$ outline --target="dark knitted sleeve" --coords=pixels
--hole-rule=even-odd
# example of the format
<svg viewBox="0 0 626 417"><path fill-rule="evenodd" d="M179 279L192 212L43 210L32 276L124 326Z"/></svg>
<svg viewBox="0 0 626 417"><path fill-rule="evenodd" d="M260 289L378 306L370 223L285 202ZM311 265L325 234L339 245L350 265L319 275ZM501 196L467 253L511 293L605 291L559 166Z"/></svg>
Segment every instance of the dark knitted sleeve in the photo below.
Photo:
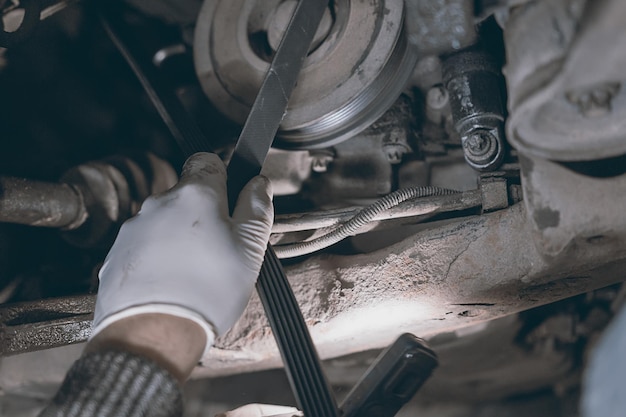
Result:
<svg viewBox="0 0 626 417"><path fill-rule="evenodd" d="M177 417L182 415L182 395L180 385L172 375L154 362L141 356L121 351L105 351L87 354L74 363L58 392L50 404L41 412L40 417L136 417L142 416L161 417Z"/></svg>

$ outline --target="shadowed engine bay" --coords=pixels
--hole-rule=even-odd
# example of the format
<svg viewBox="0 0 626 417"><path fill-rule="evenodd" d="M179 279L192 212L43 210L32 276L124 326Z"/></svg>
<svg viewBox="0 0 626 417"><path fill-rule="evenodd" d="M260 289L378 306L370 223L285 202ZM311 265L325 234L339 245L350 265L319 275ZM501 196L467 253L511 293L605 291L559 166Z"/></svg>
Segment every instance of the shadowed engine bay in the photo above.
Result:
<svg viewBox="0 0 626 417"><path fill-rule="evenodd" d="M550 388L566 399L577 393L584 354L625 299L621 283L626 277L626 92L622 86L626 71L626 49L617 47L626 39L626 6L618 0L478 0L330 0L262 173L272 181L276 213L270 241L281 259L333 386L351 386L353 374L404 331L426 338L442 360L441 370L419 395L434 401L447 398L443 391L459 401L494 400ZM99 268L122 223L137 213L145 197L175 185L184 157L140 82L103 28L99 8L112 8L132 38L134 58L148 64L212 143L213 151L229 162L236 140L295 7L296 0L130 0L119 2L4 0L0 42L0 120L3 137L0 158L0 349L4 369L22 366L19 355L84 342L90 334ZM195 370L196 378L234 376L281 367L280 357L258 297L254 295L243 317L212 349L212 360ZM2 390L19 392L21 384L5 379Z"/></svg>

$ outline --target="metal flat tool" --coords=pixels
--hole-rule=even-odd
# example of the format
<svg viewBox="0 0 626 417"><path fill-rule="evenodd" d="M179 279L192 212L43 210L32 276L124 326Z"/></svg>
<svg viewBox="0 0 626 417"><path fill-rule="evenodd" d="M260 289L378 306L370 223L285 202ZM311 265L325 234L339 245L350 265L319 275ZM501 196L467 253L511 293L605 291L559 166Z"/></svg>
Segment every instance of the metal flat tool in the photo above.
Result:
<svg viewBox="0 0 626 417"><path fill-rule="evenodd" d="M231 204L246 183L253 177L258 175L276 135L280 124L287 110L287 103L292 92L316 31L328 4L328 0L300 0L298 3L281 42L276 52L239 137L232 159L228 167L229 192L231 192Z"/></svg>
<svg viewBox="0 0 626 417"><path fill-rule="evenodd" d="M237 143L234 154L228 168L228 191L231 210L242 188L250 179L259 174L287 108L287 103L328 2L323 0L300 0L277 50ZM301 312L281 265L272 248L268 247L257 283L257 289L277 341L294 394L300 408L307 417L337 417L339 413L335 400L321 368L319 359ZM209 151L213 149L210 143L184 109L180 102L152 66L148 58L141 59L141 49L134 41L133 35L119 18L120 12L107 7L102 10L104 28L136 74L162 118L186 156L201 151Z"/></svg>

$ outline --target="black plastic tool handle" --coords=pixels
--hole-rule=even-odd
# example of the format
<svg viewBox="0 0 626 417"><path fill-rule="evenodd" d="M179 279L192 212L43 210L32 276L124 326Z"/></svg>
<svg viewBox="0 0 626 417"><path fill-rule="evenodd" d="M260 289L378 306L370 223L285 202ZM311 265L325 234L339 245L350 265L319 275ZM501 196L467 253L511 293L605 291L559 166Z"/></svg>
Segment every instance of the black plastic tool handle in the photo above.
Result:
<svg viewBox="0 0 626 417"><path fill-rule="evenodd" d="M392 345L382 352L355 387L347 396L341 406L342 417L392 417L410 400L429 377L438 364L437 356L422 340L409 333L404 333Z"/></svg>

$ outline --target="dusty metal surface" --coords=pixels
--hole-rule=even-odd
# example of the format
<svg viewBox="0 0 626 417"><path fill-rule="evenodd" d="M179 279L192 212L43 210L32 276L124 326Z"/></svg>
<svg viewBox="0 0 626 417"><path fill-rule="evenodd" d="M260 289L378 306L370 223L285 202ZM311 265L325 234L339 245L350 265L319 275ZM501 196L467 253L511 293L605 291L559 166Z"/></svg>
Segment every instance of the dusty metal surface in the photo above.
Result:
<svg viewBox="0 0 626 417"><path fill-rule="evenodd" d="M622 85L625 80L626 55L620 46L626 39L626 3L620 0L588 1L549 0L533 2L512 10L504 31L507 56L505 74L507 79L510 117L507 126L507 137L520 151L543 158L564 161L591 160L618 156L626 153L626 142L623 138L626 127L626 90Z"/></svg>
<svg viewBox="0 0 626 417"><path fill-rule="evenodd" d="M393 166L406 161L415 151L418 115L415 111L415 104L412 98L403 94L378 120L358 135L333 147L310 151L317 163L325 162L321 170L319 165L312 165L317 175L312 175L307 185L303 190L303 196L314 202L315 206L344 205L346 200L356 199L379 198L394 190Z"/></svg>
<svg viewBox="0 0 626 417"><path fill-rule="evenodd" d="M0 356L33 351L71 344L85 341L91 332L91 323L95 306L95 296L84 296L68 297L5 305L0 306Z"/></svg>
<svg viewBox="0 0 626 417"><path fill-rule="evenodd" d="M452 221L440 227L423 231L397 244L367 255L347 256L318 256L285 268L322 359L386 346L405 330L427 337L530 308L624 280L626 276L626 251L588 251L566 261L546 261L533 243L532 231L527 228L527 215L522 203L506 209L464 220ZM93 296L84 298L45 301L40 309L53 311L56 315L44 320L17 320L26 307L5 305L0 308L2 343L6 353L34 350L87 339ZM254 296L243 317L227 335L217 341L207 368L197 368L195 376L223 375L270 368L280 366L280 358L259 300ZM16 338L16 325L22 335Z"/></svg>
<svg viewBox="0 0 626 417"><path fill-rule="evenodd" d="M370 134L368 129L353 140L345 141L332 147L333 159L328 165L325 172L312 175L307 185L303 190L303 197L310 199L316 207L323 207L351 200L349 199L378 198L393 191L393 168L383 150L383 136L378 134Z"/></svg>
<svg viewBox="0 0 626 417"><path fill-rule="evenodd" d="M529 219L533 231L532 235L541 253L546 257L566 260L596 254L611 259L621 257L626 249L626 173L613 176L592 176L583 174L572 169L565 165L539 158L521 157L522 182ZM601 162L597 166L604 172L605 164Z"/></svg>
<svg viewBox="0 0 626 417"><path fill-rule="evenodd" d="M577 385L581 369L582 353L588 348L610 320L614 313L611 303L619 292L620 286L614 285L517 314L436 335L428 340L429 345L438 355L440 366L430 380L417 395L417 402L443 402L458 401L479 404L530 392L553 390L561 395ZM351 387L364 371L375 352L368 351L327 361L326 368L330 379L337 385Z"/></svg>
<svg viewBox="0 0 626 417"><path fill-rule="evenodd" d="M327 358L385 346L403 330L424 336L461 327L560 299L625 279L624 263L615 263L618 258L615 254L587 254L565 263L547 263L539 253L526 227L526 214L522 205L518 204L508 209L463 221L453 222L440 228L423 232L388 248L366 255L345 257L335 256L316 257L286 269L321 356ZM279 366L278 355L258 300L254 297L243 317L231 332L217 342L210 368L198 369L197 375L217 375ZM597 269L609 261L615 262ZM619 257L626 258L626 250Z"/></svg>
<svg viewBox="0 0 626 417"><path fill-rule="evenodd" d="M437 371L412 402L413 405L438 403L457 404L456 407L481 406L486 403L518 396L520 392L548 392L560 397L578 383L580 355L597 336L611 316L612 307L619 298L618 287L613 286L526 312L436 336L428 340L429 345L436 351L441 364ZM54 394L73 361L79 357L84 346L80 344L55 349L2 358L0 382L4 395L0 397L0 407L10 416L34 417ZM284 371L272 370L259 373L249 373L224 377L191 381L186 384L186 411L189 416L212 415L244 403L257 402L277 404L294 404ZM379 351L367 351L358 354L341 357L324 362L324 368L340 400L357 383ZM403 416L425 415L422 407L403 410ZM521 415L558 415L544 411ZM561 399L573 406L578 401L569 398ZM449 415L441 412L426 414L440 417ZM25 413L33 406L38 406L37 412ZM461 417L457 411L449 417ZM499 413L510 417L510 411ZM476 413L467 416L476 417Z"/></svg>
<svg viewBox="0 0 626 417"><path fill-rule="evenodd" d="M463 0L435 0L431 1L407 0L407 26L409 33L409 41L422 53L435 55L461 49L474 43L476 39L476 33L474 27L474 2Z"/></svg>
<svg viewBox="0 0 626 417"><path fill-rule="evenodd" d="M302 190L303 184L311 175L312 169L315 159L306 151L284 151L272 148L268 154L266 161L261 172L261 174L269 178L272 183L272 187L274 196L291 195L299 193Z"/></svg>

